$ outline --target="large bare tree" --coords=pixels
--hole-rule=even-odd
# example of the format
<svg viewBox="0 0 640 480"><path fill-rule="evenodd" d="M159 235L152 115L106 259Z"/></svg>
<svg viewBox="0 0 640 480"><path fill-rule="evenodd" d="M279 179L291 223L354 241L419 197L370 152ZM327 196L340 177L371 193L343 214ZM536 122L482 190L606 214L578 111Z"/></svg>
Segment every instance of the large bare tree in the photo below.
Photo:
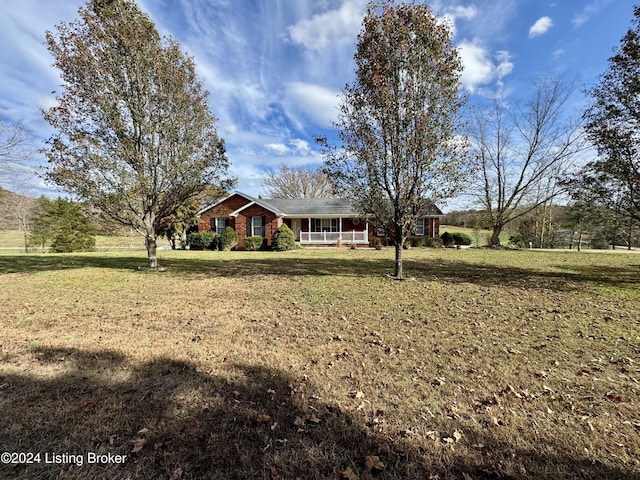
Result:
<svg viewBox="0 0 640 480"><path fill-rule="evenodd" d="M431 202L437 202L456 194L465 168L465 140L455 135L462 101L459 93L462 65L457 51L453 48L449 27L438 19L425 4L399 4L392 0L369 4L358 39L355 57L357 79L346 87L337 124L341 145L332 148L325 143L327 157L326 168L341 194L352 198L363 214L388 229L395 243L395 278L403 279L402 252L406 238L415 227L417 219L426 214Z"/></svg>
<svg viewBox="0 0 640 480"><path fill-rule="evenodd" d="M476 201L487 213L492 229L490 245L500 246L500 233L508 223L549 202L561 193L559 181L574 166L578 155L586 146L580 122L568 114L565 107L573 90L572 85L559 78L545 77L533 82L530 98L523 105L511 105L503 98L495 98L491 108L476 112L471 121L469 131L477 176L473 192Z"/></svg>
<svg viewBox="0 0 640 480"><path fill-rule="evenodd" d="M11 229L16 229L22 232L23 236L23 244L25 252L28 250L28 237L31 221L36 209L36 199L33 192L29 191L11 192L0 188L0 226Z"/></svg>
<svg viewBox="0 0 640 480"><path fill-rule="evenodd" d="M331 181L322 168L298 167L291 167L282 163L276 171L271 171L265 174L261 181L262 186L267 197L272 198L287 198L291 199L302 198L324 198L333 196L333 189Z"/></svg>
<svg viewBox="0 0 640 480"><path fill-rule="evenodd" d="M79 12L79 20L57 25L55 33L46 32L48 47L62 76L64 90L57 98L57 105L44 112L44 118L57 130L48 142L47 154L50 164L47 176L50 181L94 205L115 220L140 232L145 237L149 268L157 268L156 241L161 219L171 215L186 200L202 192L206 185L222 183L228 167L223 140L216 134L216 119L208 106L208 93L197 76L193 59L183 54L178 43L169 38L161 38L152 22L132 0L90 0Z"/></svg>
<svg viewBox="0 0 640 480"><path fill-rule="evenodd" d="M0 116L0 183L13 189L19 186L21 182L21 177L27 172L31 173L29 169L25 167L24 162L29 159L32 154L33 133L20 122L14 122L5 116Z"/></svg>

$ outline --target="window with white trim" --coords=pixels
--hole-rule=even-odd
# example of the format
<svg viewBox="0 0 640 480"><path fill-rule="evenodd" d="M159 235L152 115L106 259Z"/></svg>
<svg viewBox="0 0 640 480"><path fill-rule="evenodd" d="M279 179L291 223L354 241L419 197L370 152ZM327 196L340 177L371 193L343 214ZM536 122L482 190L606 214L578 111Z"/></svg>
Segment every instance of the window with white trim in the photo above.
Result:
<svg viewBox="0 0 640 480"><path fill-rule="evenodd" d="M210 221L210 229L212 232L216 232L218 235L222 235L224 233L225 229L228 225L228 219L226 218L211 218Z"/></svg>
<svg viewBox="0 0 640 480"><path fill-rule="evenodd" d="M426 235L428 230L427 219L425 218L419 218L417 222L416 230L415 231L415 235L420 236Z"/></svg>
<svg viewBox="0 0 640 480"><path fill-rule="evenodd" d="M263 216L255 216L251 218L250 222L251 232L251 236L258 236L263 237L265 236L264 227Z"/></svg>
<svg viewBox="0 0 640 480"><path fill-rule="evenodd" d="M324 218L322 219L316 218L312 220L313 232L339 232L338 225L338 218Z"/></svg>

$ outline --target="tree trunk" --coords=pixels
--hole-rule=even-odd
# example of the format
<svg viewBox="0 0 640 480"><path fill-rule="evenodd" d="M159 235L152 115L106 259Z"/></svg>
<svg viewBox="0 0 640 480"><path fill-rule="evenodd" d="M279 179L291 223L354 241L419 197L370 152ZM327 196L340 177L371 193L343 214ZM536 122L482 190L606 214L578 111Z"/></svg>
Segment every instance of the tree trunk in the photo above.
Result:
<svg viewBox="0 0 640 480"><path fill-rule="evenodd" d="M583 233L582 228L579 233L578 246L578 251L580 252L582 249Z"/></svg>
<svg viewBox="0 0 640 480"><path fill-rule="evenodd" d="M145 242L148 256L148 268L152 269L156 269L158 267L157 258L157 246L156 239L155 235L151 236L147 235L145 238Z"/></svg>
<svg viewBox="0 0 640 480"><path fill-rule="evenodd" d="M396 240L395 245L395 259L394 278L401 280L403 279L403 275L402 254L404 245L404 238L400 240L400 241Z"/></svg>
<svg viewBox="0 0 640 480"><path fill-rule="evenodd" d="M154 212L147 212L144 217L145 235L145 241L148 257L148 269L157 269L158 265L157 260L157 237L154 223L155 217Z"/></svg>
<svg viewBox="0 0 640 480"><path fill-rule="evenodd" d="M489 242L489 245L493 247L498 247L501 245L500 240L500 236L503 226L501 225L497 225L492 228L494 229L493 230L492 235Z"/></svg>

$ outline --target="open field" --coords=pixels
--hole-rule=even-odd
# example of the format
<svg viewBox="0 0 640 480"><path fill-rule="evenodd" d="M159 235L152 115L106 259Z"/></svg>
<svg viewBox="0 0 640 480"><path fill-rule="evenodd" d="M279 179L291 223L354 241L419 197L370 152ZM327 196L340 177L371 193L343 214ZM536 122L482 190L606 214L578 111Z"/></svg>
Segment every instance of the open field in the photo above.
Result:
<svg viewBox="0 0 640 480"><path fill-rule="evenodd" d="M444 232L448 232L452 234L458 232L468 235L472 240L472 246L484 246L488 245L492 234L492 230L482 229L475 230L472 228L463 227L448 225L440 225L440 232L441 236ZM500 240L502 245L509 245L509 239L512 234L509 230L504 230L500 235Z"/></svg>
<svg viewBox="0 0 640 480"><path fill-rule="evenodd" d="M159 252L165 273L138 270L147 263L143 250L64 255L0 252L0 451L40 454L39 460L29 464L0 464L0 478L25 479L491 479L496 478L640 479L640 256L599 253L413 249L405 252L405 271L416 279L400 283L384 277L393 268L393 251L330 249L287 252ZM126 456L123 463L93 463L96 454Z"/></svg>
<svg viewBox="0 0 640 480"><path fill-rule="evenodd" d="M103 251L107 251L113 249L145 249L144 237L136 233L129 234L131 235L117 236L96 235L96 250ZM24 239L23 232L16 230L0 230L0 250L5 249L20 250L24 249ZM163 238L158 238L158 246L168 246L170 243ZM39 249L35 246L32 250L37 252Z"/></svg>

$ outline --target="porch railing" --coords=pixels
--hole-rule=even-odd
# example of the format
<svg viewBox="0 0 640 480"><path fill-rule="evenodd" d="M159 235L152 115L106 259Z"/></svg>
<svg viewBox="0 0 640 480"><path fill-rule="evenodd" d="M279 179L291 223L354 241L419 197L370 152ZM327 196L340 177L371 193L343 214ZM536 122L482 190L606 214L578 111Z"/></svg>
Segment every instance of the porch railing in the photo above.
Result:
<svg viewBox="0 0 640 480"><path fill-rule="evenodd" d="M344 243L368 243L368 232L364 231L329 232L306 232L300 231L300 243L325 244L330 244L337 243L339 238Z"/></svg>

